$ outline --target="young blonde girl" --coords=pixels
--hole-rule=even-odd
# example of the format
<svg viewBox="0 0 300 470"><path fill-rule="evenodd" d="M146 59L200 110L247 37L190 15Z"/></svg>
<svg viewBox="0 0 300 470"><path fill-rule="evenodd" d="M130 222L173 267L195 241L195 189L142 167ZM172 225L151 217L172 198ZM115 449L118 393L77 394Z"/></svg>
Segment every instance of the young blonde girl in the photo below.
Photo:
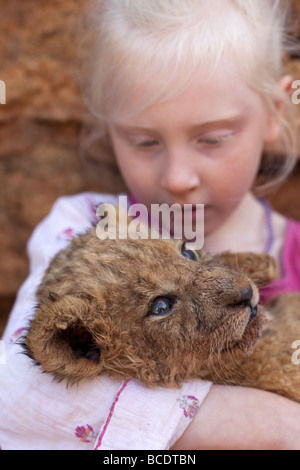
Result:
<svg viewBox="0 0 300 470"><path fill-rule="evenodd" d="M116 162L130 192L130 202L137 201L150 208L153 203L205 204L205 248L214 254L223 250L269 252L277 258L282 268L280 280L261 293L265 301L280 292L300 291L300 225L275 212L262 200L257 199L253 192L258 176L263 176L264 186L282 181L292 169L295 159L294 133L283 116L290 103L291 77L283 72L283 58L291 44L286 33L287 16L279 0L99 0L91 5L94 46L85 65L88 79L88 95L92 110L97 119L97 133L103 147ZM21 289L3 338L7 345L7 361L0 369L2 387L0 413L0 440L2 448L87 449L293 449L300 449L300 406L286 399L266 392L238 387L218 386L202 381L191 381L178 390L147 390L137 383L116 383L104 378L69 391L63 384L53 384L52 380L31 366L29 359L19 354L16 339L25 326L34 306L35 290L52 256L65 246L74 234L84 231L95 219L95 208L102 202L118 202L118 196L87 193L58 200L50 214L35 230L29 243L31 274ZM275 161L270 150L281 137L286 149L286 157ZM264 155L266 145L269 151Z"/></svg>

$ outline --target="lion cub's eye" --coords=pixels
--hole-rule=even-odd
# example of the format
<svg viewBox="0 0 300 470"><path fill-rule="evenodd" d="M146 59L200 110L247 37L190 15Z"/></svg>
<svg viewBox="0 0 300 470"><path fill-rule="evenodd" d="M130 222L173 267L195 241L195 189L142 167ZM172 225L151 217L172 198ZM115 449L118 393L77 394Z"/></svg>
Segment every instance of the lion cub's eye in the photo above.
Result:
<svg viewBox="0 0 300 470"><path fill-rule="evenodd" d="M186 250L185 244L183 244L181 252L181 254L187 258L195 261L197 260L197 256L195 252L191 250L187 249Z"/></svg>
<svg viewBox="0 0 300 470"><path fill-rule="evenodd" d="M149 314L153 316L159 317L163 317L169 315L171 312L174 304L174 300L170 298L166 297L159 297L157 298L156 298L150 310Z"/></svg>

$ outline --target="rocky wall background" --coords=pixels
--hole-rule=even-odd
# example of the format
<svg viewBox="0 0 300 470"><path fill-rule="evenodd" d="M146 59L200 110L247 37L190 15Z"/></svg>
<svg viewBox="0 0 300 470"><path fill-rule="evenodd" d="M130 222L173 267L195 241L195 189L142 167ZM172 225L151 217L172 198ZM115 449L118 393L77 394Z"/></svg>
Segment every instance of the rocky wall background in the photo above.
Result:
<svg viewBox="0 0 300 470"><path fill-rule="evenodd" d="M83 124L87 124L89 120L78 85L77 60L78 29L82 10L86 0L0 0L0 79L6 83L6 104L0 104L0 250L1 256L0 279L0 333L18 289L27 275L26 243L34 227L49 211L54 201L61 195L77 193L84 190L117 191L125 189L118 177L105 167L98 169L80 153L80 135ZM300 185L300 171L298 167L290 181L271 198L276 207L285 213L300 219L299 189ZM296 78L300 79L300 58L294 58L290 66ZM294 0L294 16L300 18L300 0ZM300 124L300 104L298 118Z"/></svg>

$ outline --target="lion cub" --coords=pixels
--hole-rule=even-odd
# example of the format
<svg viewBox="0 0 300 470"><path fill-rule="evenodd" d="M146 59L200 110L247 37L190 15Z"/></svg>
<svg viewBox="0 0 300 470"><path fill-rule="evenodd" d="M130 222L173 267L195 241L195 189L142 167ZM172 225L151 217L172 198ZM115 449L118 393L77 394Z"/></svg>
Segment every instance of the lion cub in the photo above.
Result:
<svg viewBox="0 0 300 470"><path fill-rule="evenodd" d="M176 387L183 381L193 378L207 378L219 383L236 383L268 389L299 399L300 389L291 391L291 385L279 375L292 366L290 350L292 339L286 340L285 331L289 326L278 312L280 332L273 321L263 333L266 320L264 310L259 304L258 288L277 276L275 261L267 255L225 253L214 258L201 250L196 252L187 249L183 240L98 240L96 230L92 228L84 234L74 238L68 247L56 255L50 264L37 291L38 307L24 339L26 353L58 380L64 380L70 384L93 379L102 374L124 379L136 378L149 387L161 386ZM297 314L300 317L300 302L298 297Z"/></svg>

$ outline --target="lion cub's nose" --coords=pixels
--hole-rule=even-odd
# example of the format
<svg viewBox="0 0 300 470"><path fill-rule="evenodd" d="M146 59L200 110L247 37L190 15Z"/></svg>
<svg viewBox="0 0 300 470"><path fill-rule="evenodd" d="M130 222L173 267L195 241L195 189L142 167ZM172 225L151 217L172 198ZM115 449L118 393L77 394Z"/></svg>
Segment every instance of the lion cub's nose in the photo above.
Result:
<svg viewBox="0 0 300 470"><path fill-rule="evenodd" d="M242 289L241 288L240 296L240 300L236 303L240 303L245 305L246 306L248 304L250 308L252 306L251 303L253 296L253 289L251 285L249 283L247 286Z"/></svg>
<svg viewBox="0 0 300 470"><path fill-rule="evenodd" d="M249 307L251 310L257 302L255 302L254 294L252 286L248 284L244 287L243 287L237 295L233 303L232 304L233 307L244 307L242 308Z"/></svg>
<svg viewBox="0 0 300 470"><path fill-rule="evenodd" d="M245 308L245 307L250 309L250 313L249 322L257 315L258 309L257 304L257 300L252 287L249 283L248 285L241 289L239 299L234 303L234 307L240 307Z"/></svg>
<svg viewBox="0 0 300 470"><path fill-rule="evenodd" d="M252 286L248 284L240 290L239 297L237 297L235 301L231 305L231 307L245 309L243 308L248 308L250 309L250 313L249 322L256 316L258 311L256 295L254 293Z"/></svg>

